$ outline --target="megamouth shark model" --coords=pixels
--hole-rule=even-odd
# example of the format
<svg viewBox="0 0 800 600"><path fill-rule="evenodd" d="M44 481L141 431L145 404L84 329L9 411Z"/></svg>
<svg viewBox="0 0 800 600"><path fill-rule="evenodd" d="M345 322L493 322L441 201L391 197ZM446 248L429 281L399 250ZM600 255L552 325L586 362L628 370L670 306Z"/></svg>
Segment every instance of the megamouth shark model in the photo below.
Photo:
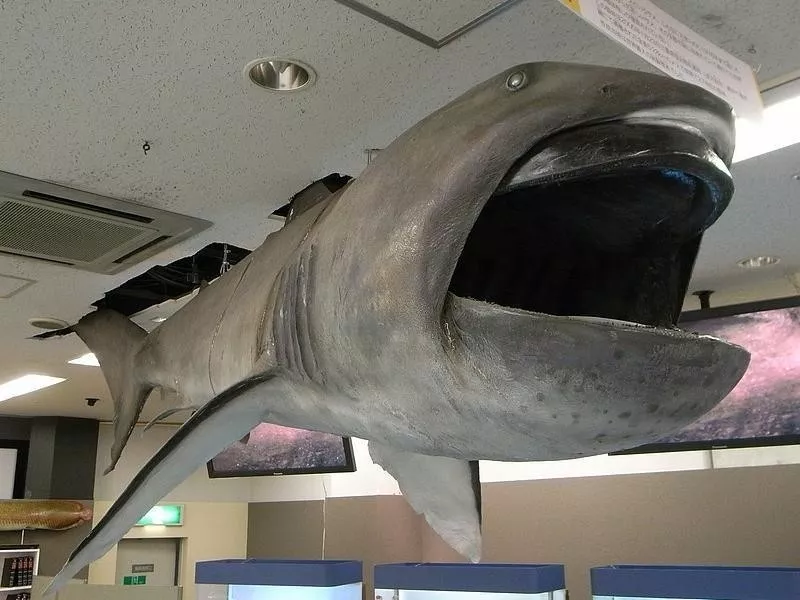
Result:
<svg viewBox="0 0 800 600"><path fill-rule="evenodd" d="M148 335L120 314L98 310L73 327L99 359L117 410L112 469L152 388L174 390L198 410L148 462L55 578L51 592L114 545L147 510L196 469L262 421L368 439L371 457L396 478L407 500L454 549L476 561L481 550L478 460L521 461L565 459L610 452L653 441L696 420L726 396L745 371L750 357L742 348L675 328L703 231L723 212L734 190L727 167L733 152L733 116L726 103L697 87L651 74L575 64L541 63L516 66L474 88L411 128L377 156L361 175L327 197L302 198L285 227Z"/></svg>

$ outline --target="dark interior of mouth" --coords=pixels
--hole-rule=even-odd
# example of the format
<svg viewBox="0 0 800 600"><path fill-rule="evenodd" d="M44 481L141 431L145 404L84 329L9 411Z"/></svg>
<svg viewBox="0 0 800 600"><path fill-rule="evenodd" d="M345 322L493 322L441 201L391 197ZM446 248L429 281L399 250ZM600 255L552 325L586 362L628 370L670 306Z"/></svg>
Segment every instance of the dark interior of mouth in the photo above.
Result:
<svg viewBox="0 0 800 600"><path fill-rule="evenodd" d="M638 169L584 179L527 187L489 199L468 238L451 282L450 291L459 296L546 314L602 317L664 327L674 326L679 315L706 216L699 200L706 191L703 183L684 172L668 169Z"/></svg>

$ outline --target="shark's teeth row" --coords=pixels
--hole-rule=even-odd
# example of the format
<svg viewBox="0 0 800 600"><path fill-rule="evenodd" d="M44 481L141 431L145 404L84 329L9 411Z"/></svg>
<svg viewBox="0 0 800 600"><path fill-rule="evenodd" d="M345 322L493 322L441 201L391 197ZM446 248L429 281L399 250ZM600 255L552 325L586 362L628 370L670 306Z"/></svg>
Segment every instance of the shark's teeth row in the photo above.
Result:
<svg viewBox="0 0 800 600"><path fill-rule="evenodd" d="M570 319L618 327L622 326L629 327L636 327L648 329L653 329L654 327L649 325L628 321L602 317L586 316L575 316L571 315L566 317Z"/></svg>
<svg viewBox="0 0 800 600"><path fill-rule="evenodd" d="M670 331L680 335L684 335L724 342L724 340L711 335L688 331L676 326L672 327L660 327L622 320L601 317L585 316L566 316L567 319L603 325L611 327L627 327L654 330Z"/></svg>

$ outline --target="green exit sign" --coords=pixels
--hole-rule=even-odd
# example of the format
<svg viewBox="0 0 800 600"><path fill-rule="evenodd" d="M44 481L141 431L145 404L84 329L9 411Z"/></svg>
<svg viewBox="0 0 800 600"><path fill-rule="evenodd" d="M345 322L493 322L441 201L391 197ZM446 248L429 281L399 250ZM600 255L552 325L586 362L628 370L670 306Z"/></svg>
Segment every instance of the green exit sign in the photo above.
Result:
<svg viewBox="0 0 800 600"><path fill-rule="evenodd" d="M163 526L181 526L183 522L183 505L157 505L150 509L136 524L136 526L158 525Z"/></svg>
<svg viewBox="0 0 800 600"><path fill-rule="evenodd" d="M135 575L133 576L123 576L123 585L146 585L146 575Z"/></svg>

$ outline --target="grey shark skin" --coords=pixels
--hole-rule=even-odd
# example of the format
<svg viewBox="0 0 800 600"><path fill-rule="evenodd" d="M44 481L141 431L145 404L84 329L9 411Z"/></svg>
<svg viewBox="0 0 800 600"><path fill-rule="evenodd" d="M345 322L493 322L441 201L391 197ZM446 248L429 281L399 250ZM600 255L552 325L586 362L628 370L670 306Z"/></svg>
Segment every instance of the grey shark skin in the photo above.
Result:
<svg viewBox="0 0 800 600"><path fill-rule="evenodd" d="M541 63L516 66L481 84L417 124L381 152L359 177L321 203L313 204L149 335L108 310L90 314L73 328L99 357L118 411L112 468L152 387L173 389L199 409L148 463L76 551L51 585L51 592L114 545L149 508L203 463L262 421L368 439L371 457L396 478L408 501L451 546L473 561L480 557L480 497L476 461L558 460L605 453L651 442L694 421L723 399L744 373L750 357L739 347L672 328L702 232L724 209L733 191L727 167L733 152L731 111L721 100L693 86L645 73L569 64ZM460 296L450 288L471 269L465 258L492 245L469 239L484 210L516 191L552 194L551 207L566 203L560 183L597 177L596 188L617 184L606 176L655 169L659 189L697 189L690 202L670 201L651 223L647 211L616 213L598 200L599 209L626 223L596 244L615 247L610 269L595 286L640 259L638 248L673 248L665 257L648 259L632 279L642 284L628 313L612 292L593 296L579 313L544 314L532 303L517 305ZM537 242L533 234L519 241L520 249ZM544 280L533 291L557 287ZM647 246L655 231L666 236ZM613 308L593 314L591 305ZM579 238L591 247L594 234Z"/></svg>

